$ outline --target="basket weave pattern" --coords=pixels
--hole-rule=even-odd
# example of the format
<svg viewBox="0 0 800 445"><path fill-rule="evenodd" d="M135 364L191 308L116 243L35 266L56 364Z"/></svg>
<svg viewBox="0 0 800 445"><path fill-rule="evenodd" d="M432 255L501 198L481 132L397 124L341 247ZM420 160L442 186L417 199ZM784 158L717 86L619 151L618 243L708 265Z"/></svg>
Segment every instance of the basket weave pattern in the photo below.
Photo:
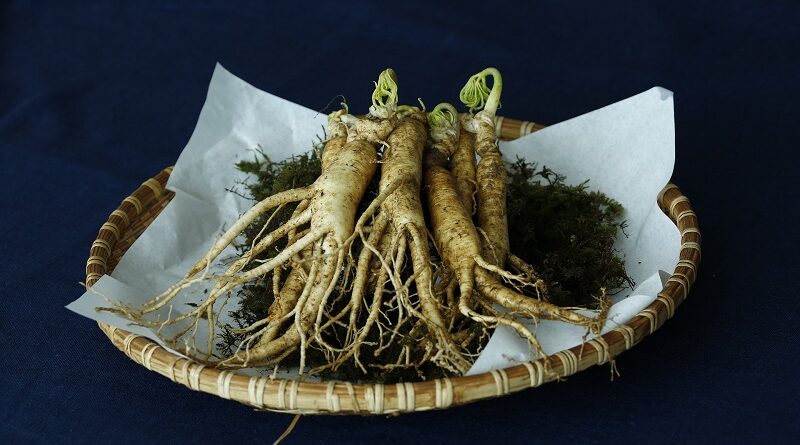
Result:
<svg viewBox="0 0 800 445"><path fill-rule="evenodd" d="M659 193L658 202L661 208L676 224L681 234L680 261L655 301L627 323L586 343L531 362L472 376L439 379L410 383L384 384L358 384L341 381L313 383L265 377L253 377L230 371L221 371L175 355L148 339L99 322L101 329L117 347L137 363L193 390L206 392L260 409L305 414L392 414L445 408L535 387L576 373L592 366L607 363L651 334L673 315L677 307L687 298L690 287L695 280L700 259L700 235L697 218L688 200L674 184L669 184ZM173 194L164 188L173 167L169 167L145 182L114 211L100 229L97 239L93 242L86 268L86 283L91 287L103 274L111 272L123 254L169 202ZM540 124L497 117L497 137L506 140L513 139L543 128Z"/></svg>

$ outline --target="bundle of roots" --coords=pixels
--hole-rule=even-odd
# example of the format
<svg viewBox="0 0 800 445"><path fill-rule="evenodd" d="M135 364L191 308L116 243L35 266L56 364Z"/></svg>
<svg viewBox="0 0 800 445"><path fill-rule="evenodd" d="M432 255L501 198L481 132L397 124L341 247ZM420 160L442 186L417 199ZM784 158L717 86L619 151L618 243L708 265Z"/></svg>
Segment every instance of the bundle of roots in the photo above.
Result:
<svg viewBox="0 0 800 445"><path fill-rule="evenodd" d="M343 369L411 370L421 377L463 374L469 369L492 327L508 325L525 338L538 354L545 355L534 333L522 320L559 320L598 333L603 325L609 305L603 288L594 293L597 316L590 317L548 301L548 284L536 269L510 250L507 206L507 172L495 136L495 113L499 105L502 83L499 72L491 67L470 78L459 96L470 112L459 114L451 104L441 104L429 112L412 106L398 106L397 79L391 68L380 73L368 115L357 118L345 108L330 114L320 154L307 162L318 161L319 176L299 186L274 193L269 186L260 191L260 200L225 231L202 258L175 284L140 307L116 307L111 309L160 332L174 328L164 341L198 360L224 368L276 366L297 367L299 374L334 373ZM269 290L263 317L249 319L235 328L223 322L226 302L240 290L256 287ZM205 288L201 300L177 316L173 310L184 295L199 287ZM244 238L249 241L235 258L227 260L224 251ZM237 339L234 346L221 351L214 344L222 337ZM205 340L198 342L196 333L201 325L208 329ZM213 272L222 264L223 272Z"/></svg>

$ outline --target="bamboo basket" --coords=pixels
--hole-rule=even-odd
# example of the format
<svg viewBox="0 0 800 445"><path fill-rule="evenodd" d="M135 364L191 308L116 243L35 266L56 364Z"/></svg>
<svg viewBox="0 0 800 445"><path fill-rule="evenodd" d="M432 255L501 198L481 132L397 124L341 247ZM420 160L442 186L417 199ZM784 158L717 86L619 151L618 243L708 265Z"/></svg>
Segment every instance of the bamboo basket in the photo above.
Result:
<svg viewBox="0 0 800 445"><path fill-rule="evenodd" d="M681 234L680 261L655 301L624 325L583 344L534 361L477 375L393 384L360 384L343 381L305 382L275 378L246 376L233 371L223 371L174 355L147 338L101 323L100 327L114 345L137 363L195 391L201 391L236 401L258 409L301 414L346 414L375 415L396 414L446 408L504 395L544 384L576 373L592 366L612 362L618 355L634 346L673 316L676 308L687 298L690 286L695 282L700 255L700 235L697 218L688 201L675 184L668 184L658 196L659 206L675 223ZM91 248L86 270L86 282L90 287L104 274L112 271L124 253L170 201L173 194L164 188L172 170L170 166L146 181L130 196L126 197L103 225ZM543 128L541 124L497 117L498 138L505 140L514 139Z"/></svg>

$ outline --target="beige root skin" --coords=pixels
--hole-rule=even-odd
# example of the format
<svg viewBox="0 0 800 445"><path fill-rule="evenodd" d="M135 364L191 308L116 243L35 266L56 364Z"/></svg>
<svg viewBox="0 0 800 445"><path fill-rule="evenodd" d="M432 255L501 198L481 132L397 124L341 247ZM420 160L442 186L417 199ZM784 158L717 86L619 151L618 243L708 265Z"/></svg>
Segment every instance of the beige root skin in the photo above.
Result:
<svg viewBox="0 0 800 445"><path fill-rule="evenodd" d="M207 254L194 266L187 272L186 277L191 277L207 267L209 263L216 259L221 252L231 244L240 233L258 217L268 211L280 205L286 204L303 200L311 197L313 192L307 188L289 190L273 195L256 204L237 220L215 243Z"/></svg>
<svg viewBox="0 0 800 445"><path fill-rule="evenodd" d="M474 214L476 201L476 166L475 135L467 130L462 125L458 139L458 143L456 149L450 158L450 169L456 181L456 185L462 204L469 214ZM460 119L471 119L471 117L463 116Z"/></svg>
<svg viewBox="0 0 800 445"><path fill-rule="evenodd" d="M508 264L525 276L525 280L534 284L539 295L546 293L546 287L544 281L540 279L534 268L522 259L510 253L506 202L507 174L505 164L497 143L494 116L482 110L474 116L469 124L464 126L475 130L475 151L480 158L476 168L476 201L477 225L481 232L482 254L492 265L502 268Z"/></svg>
<svg viewBox="0 0 800 445"><path fill-rule="evenodd" d="M275 339L281 328L281 322L284 318L296 305L303 287L308 272L301 267L297 267L292 269L283 285L280 289L273 303L268 310L268 316L269 324L266 330L259 340L257 346L270 342Z"/></svg>
<svg viewBox="0 0 800 445"><path fill-rule="evenodd" d="M504 267L509 251L509 241L506 206L506 191L507 175L505 165L496 142L494 120L482 111L473 118L476 127L475 144L475 150L480 157L476 169L477 197L477 217L478 225L485 233L488 240L483 250L484 257L496 266Z"/></svg>
<svg viewBox="0 0 800 445"><path fill-rule="evenodd" d="M537 289L537 292L541 295L547 295L547 289L544 280L537 278L540 276L533 266L528 263L511 252L509 252L507 258L508 264L528 281L533 282Z"/></svg>
<svg viewBox="0 0 800 445"><path fill-rule="evenodd" d="M239 349L234 353L234 357L238 356L240 361L251 366L254 361L263 360L263 357L254 355L249 352L259 350L273 341L277 336L287 315L291 314L296 305L304 286L308 274L301 268L295 268L289 274L281 290L276 295L275 300L268 310L268 317L255 323L240 331L244 333L252 332L266 324L267 326L246 337L242 342ZM288 348L288 353L292 352L295 348ZM262 363L266 365L272 363Z"/></svg>
<svg viewBox="0 0 800 445"><path fill-rule="evenodd" d="M252 366L256 363L269 362L271 358L299 345L300 353L300 373L305 369L305 352L309 341L314 341L334 352L321 339L322 321L326 304L333 291L344 264L346 253L353 239L356 226L362 224L390 193L379 196L366 212L359 217L359 223L355 219L355 212L377 167L377 160L374 141L383 141L394 126L394 119L375 120L368 118L351 123L344 145L335 144L331 151L324 151L322 161L323 173L314 185L321 183L309 205L311 215L310 232L295 242L305 248L309 240L324 247L319 255L323 261L314 265L309 277L314 285L303 290L294 309L295 319L294 326L286 331L281 337L238 354L225 361L225 366L234 367ZM273 259L248 272L252 274L265 273L274 268ZM295 250L292 245L278 255L288 256L287 252ZM244 279L254 278L242 273ZM341 133L342 127L337 127L337 134ZM319 232L326 233L323 237L319 237ZM351 301L350 310L355 306Z"/></svg>
<svg viewBox="0 0 800 445"><path fill-rule="evenodd" d="M341 255L335 255L341 251L337 246L332 236L326 236L322 243L318 244L313 257L318 258L312 266L302 291L294 308L294 325L278 338L268 342L261 342L255 347L246 348L221 362L221 366L231 368L255 366L270 362L270 359L285 352L289 349L299 347L301 352L301 373L303 372L307 336L312 330L320 305L333 291L338 272L341 268Z"/></svg>
<svg viewBox="0 0 800 445"><path fill-rule="evenodd" d="M346 248L354 230L356 209L376 169L377 160L374 146L362 139L356 139L346 144L341 150L330 155L335 158L326 162L328 167L311 187L315 192L310 201L308 212L311 216L310 221L311 231L281 251L278 255L258 266L234 277L210 293L215 295L227 292L238 285L252 280L271 271L276 267L287 262L290 258L309 246L331 236L338 248ZM323 161L327 157L323 153Z"/></svg>

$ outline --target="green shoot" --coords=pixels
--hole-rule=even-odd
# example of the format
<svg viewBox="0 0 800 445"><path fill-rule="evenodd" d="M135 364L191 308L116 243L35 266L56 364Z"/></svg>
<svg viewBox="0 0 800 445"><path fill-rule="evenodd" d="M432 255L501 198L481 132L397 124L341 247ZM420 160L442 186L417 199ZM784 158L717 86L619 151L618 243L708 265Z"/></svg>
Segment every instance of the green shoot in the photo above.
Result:
<svg viewBox="0 0 800 445"><path fill-rule="evenodd" d="M482 109L488 114L493 117L500 106L500 98L502 91L502 76L497 68L490 67L470 77L465 85L460 92L460 100L469 108L471 112ZM492 76L492 85L491 90L487 84L487 77Z"/></svg>

